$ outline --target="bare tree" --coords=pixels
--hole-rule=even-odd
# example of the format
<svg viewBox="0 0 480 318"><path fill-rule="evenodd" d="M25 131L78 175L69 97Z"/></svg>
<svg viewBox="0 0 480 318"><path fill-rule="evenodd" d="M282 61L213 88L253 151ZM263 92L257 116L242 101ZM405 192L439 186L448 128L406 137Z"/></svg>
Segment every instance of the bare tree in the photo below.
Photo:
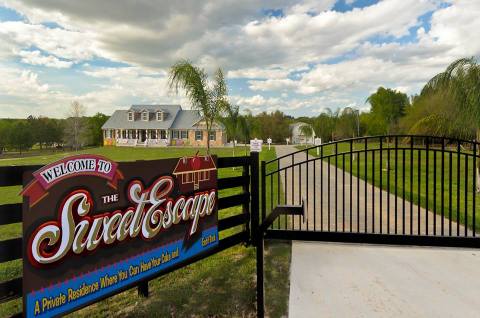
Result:
<svg viewBox="0 0 480 318"><path fill-rule="evenodd" d="M65 130L65 141L69 144L71 144L73 149L77 151L81 146L83 138L85 134L85 126L84 122L85 110L85 106L77 101L73 101L70 106L69 113L68 111Z"/></svg>

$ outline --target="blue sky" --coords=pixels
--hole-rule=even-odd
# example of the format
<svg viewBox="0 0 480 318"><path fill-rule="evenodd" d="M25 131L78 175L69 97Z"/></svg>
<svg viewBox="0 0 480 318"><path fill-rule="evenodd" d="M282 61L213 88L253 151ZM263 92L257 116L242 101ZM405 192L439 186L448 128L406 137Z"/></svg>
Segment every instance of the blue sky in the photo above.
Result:
<svg viewBox="0 0 480 318"><path fill-rule="evenodd" d="M89 115L99 111L110 115L116 108L125 108L134 103L179 103L187 109L190 105L182 93L176 95L167 88L168 66L183 57L211 72L221 66L228 76L230 101L252 112L280 110L294 116L314 116L329 108L334 109L348 106L367 111L366 97L382 85L413 94L417 93L425 82L457 58L480 55L480 44L473 33L464 31L479 29L480 2L472 0L384 0L262 1L232 1L213 2L193 0L178 4L167 1L145 1L135 5L126 0L96 2L92 1L73 2L65 0L33 1L2 0L0 4L0 70L5 78L0 84L0 117L25 117L31 114L64 118L71 102L77 100L86 106Z"/></svg>

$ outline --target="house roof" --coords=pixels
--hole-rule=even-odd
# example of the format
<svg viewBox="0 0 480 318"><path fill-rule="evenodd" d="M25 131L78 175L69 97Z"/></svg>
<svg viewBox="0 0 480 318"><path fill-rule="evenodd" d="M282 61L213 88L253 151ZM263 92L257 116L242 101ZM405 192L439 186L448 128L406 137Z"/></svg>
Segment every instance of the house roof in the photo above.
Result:
<svg viewBox="0 0 480 318"><path fill-rule="evenodd" d="M179 159L175 168L173 172L174 175L195 171L206 170L212 170L216 169L216 167L212 157L210 156L198 156L199 160L200 160L200 164L198 169L194 169L192 161L194 157L186 157Z"/></svg>
<svg viewBox="0 0 480 318"><path fill-rule="evenodd" d="M180 105L133 105L127 110L116 110L101 128L104 129L190 129L201 120L201 117L197 110L183 110ZM146 110L149 112L149 120L145 121L141 120L140 113ZM159 111L164 112L164 121L156 121L156 113ZM128 120L128 114L131 110L135 112L135 120L131 121ZM224 126L218 122L218 124L222 130Z"/></svg>
<svg viewBox="0 0 480 318"><path fill-rule="evenodd" d="M131 106L129 110L134 110L132 111L140 112L144 110L146 110L150 112L162 111L167 112L174 112L180 110L181 110L181 106L177 104L178 105L172 104L155 104L151 105L145 104L136 104Z"/></svg>
<svg viewBox="0 0 480 318"><path fill-rule="evenodd" d="M182 110L180 105L133 105L127 110L116 110L112 115L105 123L102 127L102 129L169 129L172 125L178 114ZM139 113L145 110L149 111L149 120L145 121L141 120L140 116L136 116L134 121L128 121L128 113L132 111ZM156 111L164 111L164 121L156 121Z"/></svg>
<svg viewBox="0 0 480 318"><path fill-rule="evenodd" d="M192 110L181 110L177 115L171 127L171 129L186 129L190 128L198 122L201 118L200 113L199 115L198 111Z"/></svg>

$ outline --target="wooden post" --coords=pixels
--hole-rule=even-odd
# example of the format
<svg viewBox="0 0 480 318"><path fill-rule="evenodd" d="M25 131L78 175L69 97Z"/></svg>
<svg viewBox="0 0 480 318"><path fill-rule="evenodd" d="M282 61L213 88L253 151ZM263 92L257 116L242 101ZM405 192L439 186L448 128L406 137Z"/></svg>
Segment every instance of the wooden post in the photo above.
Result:
<svg viewBox="0 0 480 318"><path fill-rule="evenodd" d="M257 317L264 318L264 266L263 261L264 245L263 234L260 230L260 222L259 218L260 216L259 191L259 152L250 152L251 170L251 236L255 246L256 246L256 263L257 285Z"/></svg>

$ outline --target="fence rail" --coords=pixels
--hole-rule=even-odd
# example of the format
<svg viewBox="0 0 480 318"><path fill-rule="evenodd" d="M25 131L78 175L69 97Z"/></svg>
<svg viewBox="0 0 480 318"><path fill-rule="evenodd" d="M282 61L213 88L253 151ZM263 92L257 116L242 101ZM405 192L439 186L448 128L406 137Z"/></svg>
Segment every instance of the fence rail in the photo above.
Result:
<svg viewBox="0 0 480 318"><path fill-rule="evenodd" d="M218 245L205 253L175 265L168 269L122 289L106 296L105 298L137 286L140 295L148 296L148 281L205 258L239 244L251 244L250 215L251 208L250 191L250 182L253 156L242 156L240 157L218 157L217 164L218 169L237 167L241 167L241 176L218 178L218 189L222 190L241 187L241 193L222 197L220 190L218 203L219 215L218 227L219 233L237 226L244 226L239 232L220 239ZM0 167L0 187L22 185L23 174L28 171L35 171L42 166L34 166L14 166ZM12 238L0 242L0 263L22 259L22 238ZM0 282L0 304L9 301L22 297L22 277ZM22 203L0 205L0 226L18 223L22 222ZM242 212L225 218L221 218L221 210L242 205ZM13 315L20 317L22 312Z"/></svg>

